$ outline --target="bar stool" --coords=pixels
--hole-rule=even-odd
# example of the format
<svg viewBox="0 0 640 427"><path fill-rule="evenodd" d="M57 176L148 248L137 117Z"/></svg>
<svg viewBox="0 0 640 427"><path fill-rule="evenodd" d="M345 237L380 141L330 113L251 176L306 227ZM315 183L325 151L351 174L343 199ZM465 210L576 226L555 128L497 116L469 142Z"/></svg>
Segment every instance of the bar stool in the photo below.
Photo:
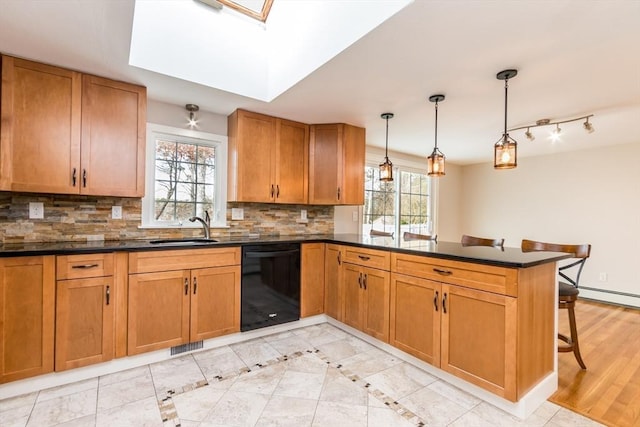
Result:
<svg viewBox="0 0 640 427"><path fill-rule="evenodd" d="M393 238L394 233L392 232L388 232L371 229L370 232L370 236L380 236L391 237Z"/></svg>
<svg viewBox="0 0 640 427"><path fill-rule="evenodd" d="M558 339L567 344L565 345L558 345L558 352L573 352L576 359L582 369L587 369L580 353L574 308L579 293L578 289L581 272L587 259L590 255L591 244L569 245L540 242L523 239L521 246L523 252L538 251L564 252L573 254L575 260L558 268L560 276L568 282L559 281L559 309L567 309L569 318L570 334L569 338L565 335L558 333ZM574 267L574 278L570 277L566 271Z"/></svg>
<svg viewBox="0 0 640 427"><path fill-rule="evenodd" d="M414 233L408 232L404 232L403 235L403 240L407 241L414 240L422 240L433 241L437 243L437 235L429 235Z"/></svg>
<svg viewBox="0 0 640 427"><path fill-rule="evenodd" d="M461 241L462 246L481 246L498 247L503 248L504 244L504 239L494 239L484 238L467 235L466 234L462 236Z"/></svg>

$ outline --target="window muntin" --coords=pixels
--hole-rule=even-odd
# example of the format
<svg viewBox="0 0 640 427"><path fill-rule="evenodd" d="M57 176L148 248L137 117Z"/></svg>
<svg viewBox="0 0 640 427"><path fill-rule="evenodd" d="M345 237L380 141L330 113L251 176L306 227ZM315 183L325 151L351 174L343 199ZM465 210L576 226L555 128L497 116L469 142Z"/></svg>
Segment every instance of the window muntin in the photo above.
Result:
<svg viewBox="0 0 640 427"><path fill-rule="evenodd" d="M213 226L225 226L226 190L224 178L226 174L226 138L197 131L169 128L158 125L150 125L147 147L147 173L145 197L143 201L143 226L191 227L200 225L187 222L188 218L195 215L204 217L206 209L211 217Z"/></svg>
<svg viewBox="0 0 640 427"><path fill-rule="evenodd" d="M377 231L395 232L396 228L396 214L395 192L394 182L384 182L380 180L379 167L365 166L365 201L363 209L363 234L369 234L372 228Z"/></svg>
<svg viewBox="0 0 640 427"><path fill-rule="evenodd" d="M400 171L399 177L400 185L400 190L399 194L400 202L400 228L402 233L406 231L422 234L431 234L431 209L429 185L429 180L426 174L407 171Z"/></svg>

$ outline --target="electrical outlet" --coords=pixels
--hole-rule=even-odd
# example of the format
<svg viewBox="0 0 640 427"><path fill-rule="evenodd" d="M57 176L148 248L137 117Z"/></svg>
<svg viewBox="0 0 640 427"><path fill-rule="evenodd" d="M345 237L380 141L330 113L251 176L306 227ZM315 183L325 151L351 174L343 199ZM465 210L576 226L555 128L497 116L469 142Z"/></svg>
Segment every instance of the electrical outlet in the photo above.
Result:
<svg viewBox="0 0 640 427"><path fill-rule="evenodd" d="M603 282L607 282L608 278L608 274L605 272L600 272L599 275L599 281Z"/></svg>
<svg viewBox="0 0 640 427"><path fill-rule="evenodd" d="M303 220L307 220L307 210L303 210L305 209L301 210L301 215L300 219Z"/></svg>
<svg viewBox="0 0 640 427"><path fill-rule="evenodd" d="M29 205L29 219L43 219L44 217L44 212L43 203L41 202L30 202Z"/></svg>
<svg viewBox="0 0 640 427"><path fill-rule="evenodd" d="M122 219L122 206L112 206L112 219Z"/></svg>

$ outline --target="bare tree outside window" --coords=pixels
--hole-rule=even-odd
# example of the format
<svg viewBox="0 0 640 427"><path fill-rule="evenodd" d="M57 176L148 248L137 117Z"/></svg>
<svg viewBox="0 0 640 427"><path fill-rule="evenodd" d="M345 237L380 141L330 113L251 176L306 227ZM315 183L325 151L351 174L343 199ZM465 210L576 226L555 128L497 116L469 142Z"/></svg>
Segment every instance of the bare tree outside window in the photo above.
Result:
<svg viewBox="0 0 640 427"><path fill-rule="evenodd" d="M154 218L158 221L182 221L194 215L203 216L205 210L213 211L215 195L215 148L210 146L162 139L157 139L155 149L155 167Z"/></svg>

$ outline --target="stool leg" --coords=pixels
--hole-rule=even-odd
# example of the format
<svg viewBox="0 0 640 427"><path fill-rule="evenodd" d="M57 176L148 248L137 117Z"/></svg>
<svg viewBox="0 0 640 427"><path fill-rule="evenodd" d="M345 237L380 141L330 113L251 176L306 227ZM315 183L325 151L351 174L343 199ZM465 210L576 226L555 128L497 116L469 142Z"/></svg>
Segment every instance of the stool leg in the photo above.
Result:
<svg viewBox="0 0 640 427"><path fill-rule="evenodd" d="M569 317L570 331L573 350L575 357L582 369L587 369L585 364L581 356L579 348L578 339L574 308L574 304L573 302L567 305Z"/></svg>

